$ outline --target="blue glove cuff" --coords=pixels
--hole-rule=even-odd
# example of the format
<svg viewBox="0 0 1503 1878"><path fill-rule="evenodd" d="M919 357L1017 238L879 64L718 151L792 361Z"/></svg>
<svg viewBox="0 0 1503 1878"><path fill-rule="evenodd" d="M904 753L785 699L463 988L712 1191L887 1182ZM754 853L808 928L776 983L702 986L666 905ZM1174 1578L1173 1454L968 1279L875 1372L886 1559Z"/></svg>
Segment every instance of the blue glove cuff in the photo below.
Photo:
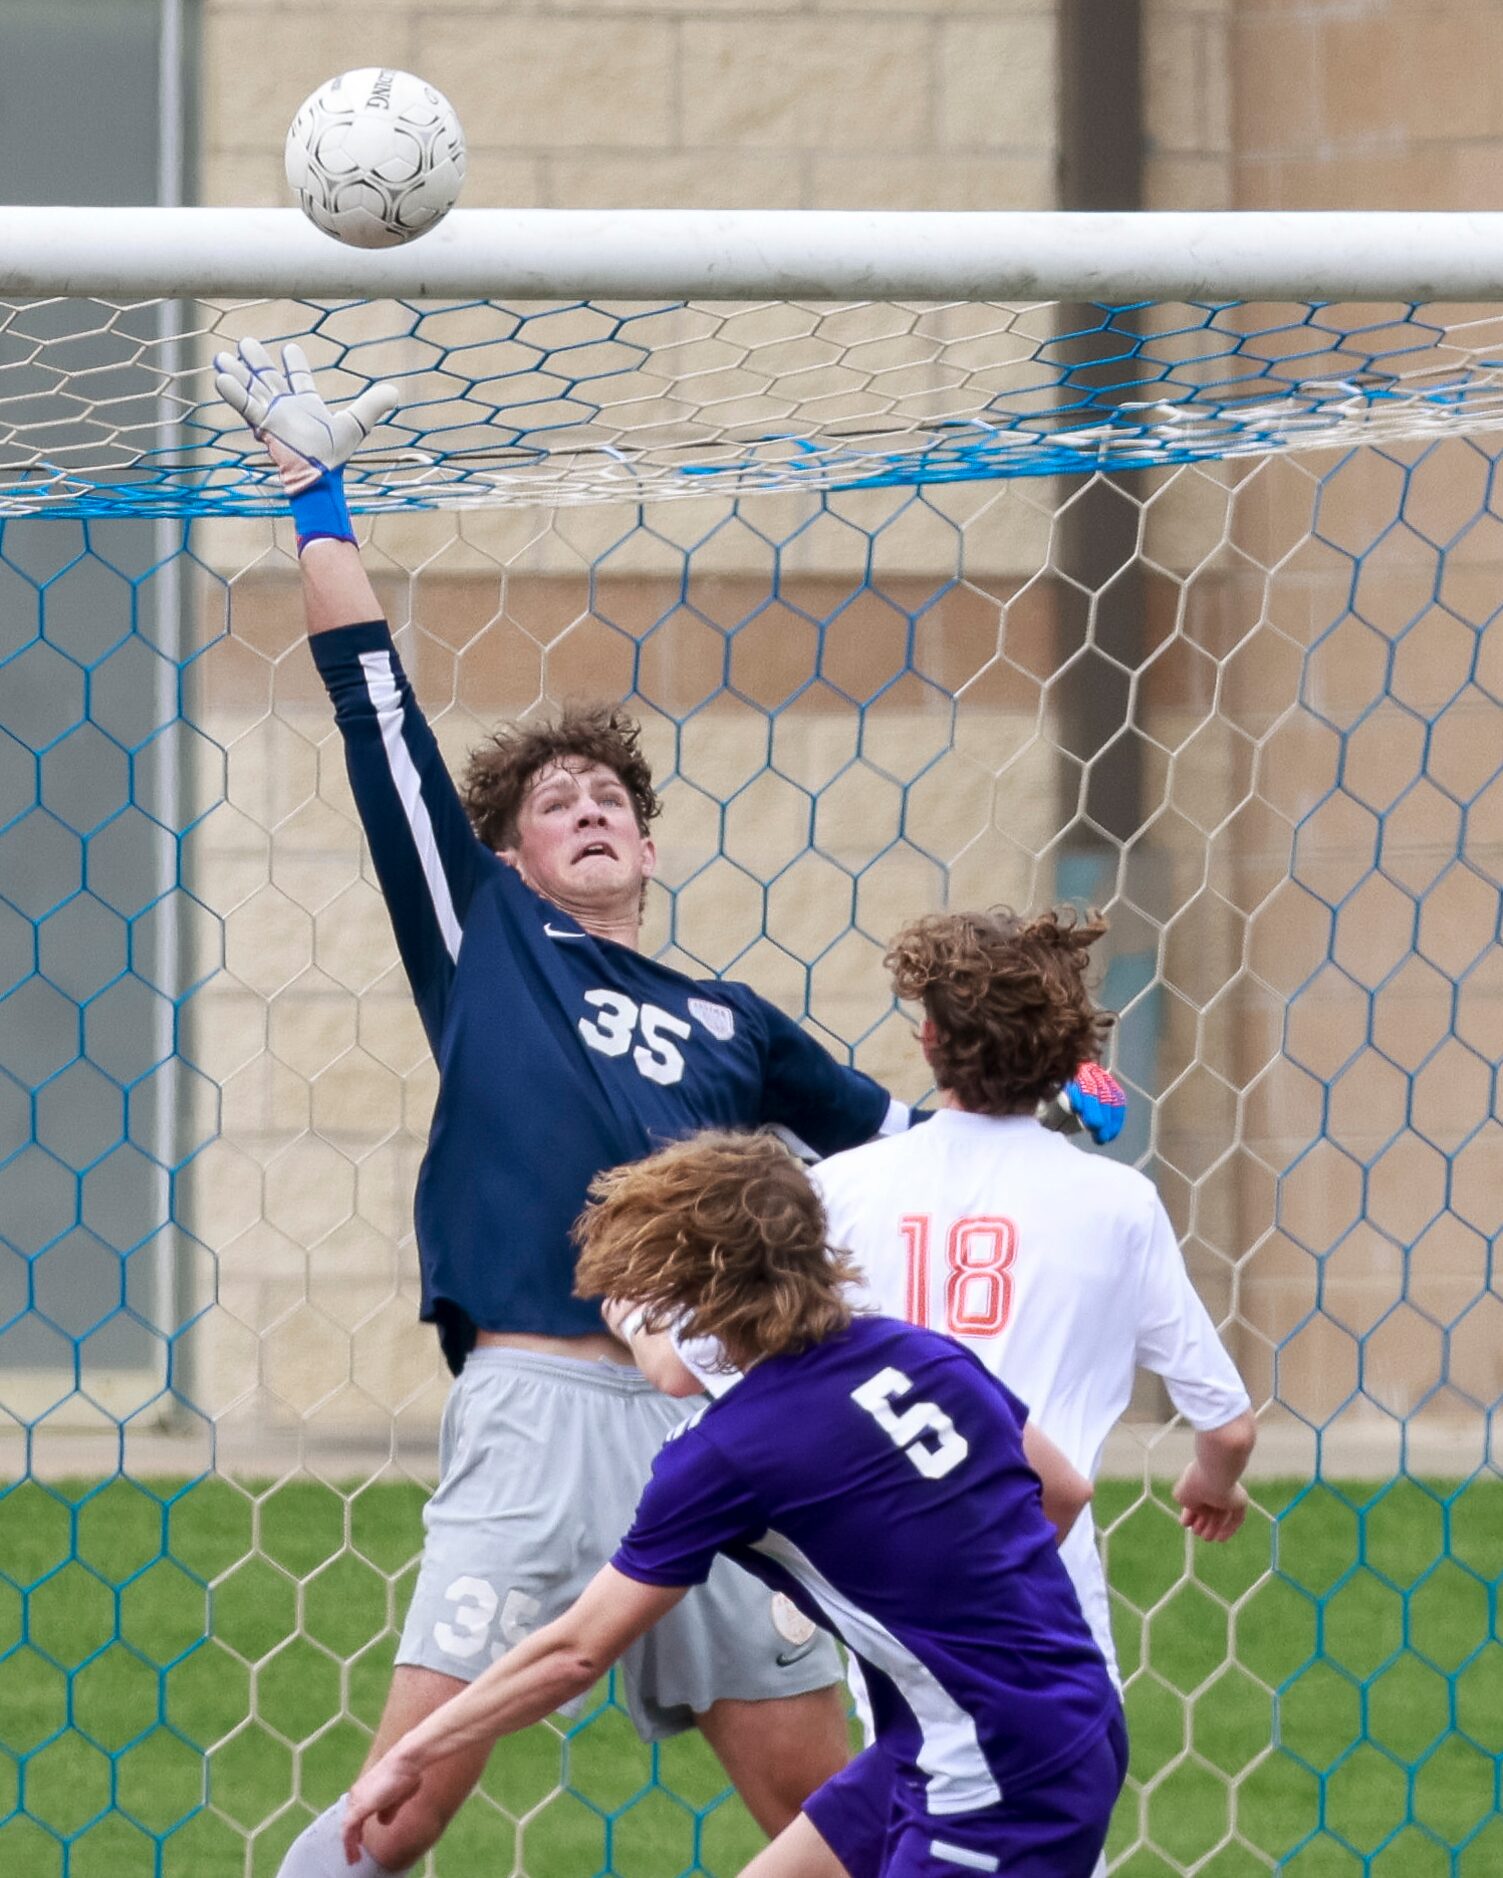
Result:
<svg viewBox="0 0 1503 1878"><path fill-rule="evenodd" d="M342 469L325 470L316 480L291 498L291 511L297 536L299 554L314 539L330 539L354 542L355 536L344 493Z"/></svg>

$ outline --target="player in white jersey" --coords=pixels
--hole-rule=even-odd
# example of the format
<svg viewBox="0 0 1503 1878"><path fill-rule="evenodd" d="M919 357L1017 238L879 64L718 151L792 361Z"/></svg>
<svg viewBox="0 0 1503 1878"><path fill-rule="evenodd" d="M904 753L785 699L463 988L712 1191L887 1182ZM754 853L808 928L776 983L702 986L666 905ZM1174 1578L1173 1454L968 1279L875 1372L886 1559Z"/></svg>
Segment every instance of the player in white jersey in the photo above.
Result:
<svg viewBox="0 0 1503 1878"><path fill-rule="evenodd" d="M1227 1540L1241 1527L1248 1501L1239 1480L1255 1441L1250 1400L1187 1273L1172 1226L1152 1184L1135 1170L1075 1149L1034 1117L1079 1062L1097 1057L1112 1018L1094 1008L1084 981L1089 949L1105 928L1049 913L1036 919L959 913L921 919L898 935L886 956L896 996L923 1006L919 1040L940 1093L940 1109L922 1129L832 1156L812 1172L827 1209L831 1243L850 1251L865 1274L868 1307L949 1334L975 1353L1029 1408L1033 1421L1093 1480L1107 1436L1127 1405L1139 1367L1162 1376L1174 1406L1196 1432L1194 1457L1173 1488L1185 1527L1203 1540ZM1106 1584L1091 1518L1082 1515L1060 1549L1094 1636L1116 1679ZM679 1394L701 1385L718 1394L729 1380L713 1346L637 1336L638 1359L660 1386ZM881 1843L881 1821L873 1815L869 1843L856 1828L836 1849L855 1878L866 1878Z"/></svg>
<svg viewBox="0 0 1503 1878"><path fill-rule="evenodd" d="M940 1093L940 1113L912 1137L836 1154L816 1170L835 1242L850 1249L866 1272L874 1307L956 1336L1009 1384L1075 1465L1094 1478L1107 1436L1127 1405L1137 1368L1162 1376L1174 1406L1196 1432L1194 1457L1173 1488L1184 1526L1203 1539L1225 1540L1239 1530L1248 1502L1239 1481L1257 1434L1249 1398L1187 1273L1172 1225L1151 1182L1133 1169L1077 1150L1034 1120L1035 1110L1085 1058L1098 1055L1111 1018L1094 1008L1084 981L1089 949L1106 928L1049 913L1029 921L1001 913L931 915L899 933L886 956L895 994L923 1006L920 1042ZM1104 1581L1089 1522L1083 1520L1064 1550L1107 1662L1114 1664Z"/></svg>
<svg viewBox="0 0 1503 1878"><path fill-rule="evenodd" d="M1152 1183L1134 1169L1078 1150L1039 1125L1033 1113L1082 1059L1097 1057L1111 1018L1094 1008L1084 980L1089 948L1106 928L1050 913L1030 920L999 913L931 915L899 933L886 956L895 994L923 1007L919 1040L940 1092L940 1112L912 1135L834 1155L813 1173L828 1212L831 1242L850 1251L866 1274L869 1305L957 1338L1026 1403L1035 1422L1085 1475L1094 1479L1107 1436L1127 1405L1138 1368L1161 1376L1175 1408L1195 1431L1195 1454L1173 1488L1183 1526L1203 1540L1226 1541L1241 1528L1248 1502L1240 1480L1257 1435L1249 1397L1185 1268L1174 1230ZM1106 1587L1092 1518L1082 1515L1060 1549L1096 1641L1117 1678ZM836 1848L859 1875L866 1861L856 1844Z"/></svg>

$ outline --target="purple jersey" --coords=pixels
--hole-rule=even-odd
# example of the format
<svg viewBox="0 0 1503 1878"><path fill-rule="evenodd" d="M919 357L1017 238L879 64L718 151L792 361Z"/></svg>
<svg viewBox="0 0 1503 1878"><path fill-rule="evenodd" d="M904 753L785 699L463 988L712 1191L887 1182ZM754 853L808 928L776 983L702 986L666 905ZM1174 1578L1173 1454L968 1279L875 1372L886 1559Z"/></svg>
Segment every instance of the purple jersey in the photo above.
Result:
<svg viewBox="0 0 1503 1878"><path fill-rule="evenodd" d="M639 1583L676 1586L701 1583L717 1553L726 1553L843 1639L865 1668L878 1735L930 1814L955 1814L995 1804L1005 1785L1037 1782L1084 1753L1119 1711L1118 1700L1057 1551L1020 1439L1027 1409L971 1355L949 1339L884 1317L858 1317L847 1332L802 1354L767 1359L664 1444L614 1565Z"/></svg>

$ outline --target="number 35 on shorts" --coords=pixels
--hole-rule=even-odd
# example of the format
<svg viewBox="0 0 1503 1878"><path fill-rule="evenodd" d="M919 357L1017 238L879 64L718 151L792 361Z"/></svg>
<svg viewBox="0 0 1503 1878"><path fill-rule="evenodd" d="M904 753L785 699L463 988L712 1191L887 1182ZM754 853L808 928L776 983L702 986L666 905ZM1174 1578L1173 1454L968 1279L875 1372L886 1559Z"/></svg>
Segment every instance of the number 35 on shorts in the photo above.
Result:
<svg viewBox="0 0 1503 1878"><path fill-rule="evenodd" d="M502 1600L488 1580L464 1574L451 1582L444 1595L450 1614L433 1625L433 1638L445 1655L467 1662L488 1651L488 1660L494 1660L523 1640L536 1626L542 1609L538 1600L514 1586Z"/></svg>

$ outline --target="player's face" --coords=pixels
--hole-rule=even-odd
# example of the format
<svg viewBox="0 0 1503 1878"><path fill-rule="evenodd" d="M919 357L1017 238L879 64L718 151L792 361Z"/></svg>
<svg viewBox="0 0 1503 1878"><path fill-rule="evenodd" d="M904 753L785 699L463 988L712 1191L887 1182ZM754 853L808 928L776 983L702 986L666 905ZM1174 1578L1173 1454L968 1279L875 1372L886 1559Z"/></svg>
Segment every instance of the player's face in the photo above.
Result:
<svg viewBox="0 0 1503 1878"><path fill-rule="evenodd" d="M654 844L639 831L630 795L615 772L603 765L567 759L541 770L531 783L518 815L517 848L504 854L536 891L568 911L609 912L619 907L637 908L644 881L651 876L656 860Z"/></svg>

